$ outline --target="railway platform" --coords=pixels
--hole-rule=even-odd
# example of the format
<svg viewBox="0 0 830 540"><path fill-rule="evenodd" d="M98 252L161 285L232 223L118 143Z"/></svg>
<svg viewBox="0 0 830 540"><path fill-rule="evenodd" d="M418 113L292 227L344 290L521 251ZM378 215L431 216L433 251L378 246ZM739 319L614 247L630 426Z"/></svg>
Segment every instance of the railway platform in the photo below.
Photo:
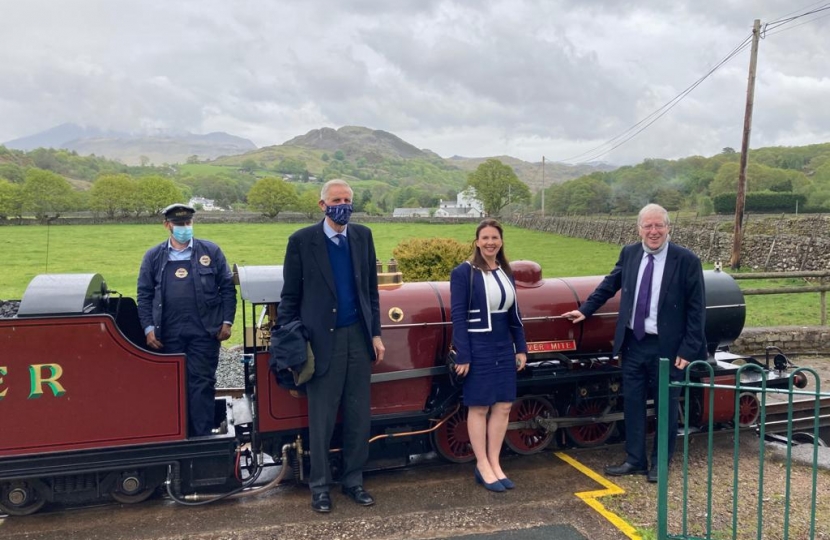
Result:
<svg viewBox="0 0 830 540"><path fill-rule="evenodd" d="M309 507L310 496L306 486L283 485L264 495L196 507L185 507L164 499L152 499L137 505L128 506L117 504L83 508L55 508L30 516L0 520L0 536L6 540L40 540L60 538L66 540L163 540L196 539L213 540L260 539L400 539L533 540L540 539L585 540L616 540L629 537L577 494L607 489L600 482L548 450L538 455L508 458L503 464L518 488L505 493L492 493L475 484L472 464L456 465L432 461L408 469L366 474L365 485L375 496L378 504L368 508L356 506L337 490L332 489L333 511L326 515L315 514Z"/></svg>

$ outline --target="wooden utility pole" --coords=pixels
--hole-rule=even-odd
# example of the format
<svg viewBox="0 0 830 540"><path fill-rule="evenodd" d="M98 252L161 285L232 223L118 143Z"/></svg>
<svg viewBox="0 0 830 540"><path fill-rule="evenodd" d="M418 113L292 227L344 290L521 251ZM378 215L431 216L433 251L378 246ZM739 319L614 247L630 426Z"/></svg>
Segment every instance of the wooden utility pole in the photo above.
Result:
<svg viewBox="0 0 830 540"><path fill-rule="evenodd" d="M734 270L740 269L741 260L741 249L743 234L742 227L746 194L746 172L753 108L757 58L760 33L760 19L755 19L753 29L753 35L748 80L746 104L740 162L738 185L736 201L734 232L730 266Z"/></svg>
<svg viewBox="0 0 830 540"><path fill-rule="evenodd" d="M542 160L542 183L541 206L541 214L543 218L545 215L545 158L543 155Z"/></svg>

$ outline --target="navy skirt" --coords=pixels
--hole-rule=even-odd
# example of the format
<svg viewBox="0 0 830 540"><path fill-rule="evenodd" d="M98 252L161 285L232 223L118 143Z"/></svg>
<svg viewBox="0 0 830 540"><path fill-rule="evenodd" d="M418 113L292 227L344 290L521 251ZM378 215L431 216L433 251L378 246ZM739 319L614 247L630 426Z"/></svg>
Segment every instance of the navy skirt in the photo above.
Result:
<svg viewBox="0 0 830 540"><path fill-rule="evenodd" d="M491 332L470 332L471 352L471 359L469 371L463 382L463 402L465 406L490 406L499 402L513 402L516 398L516 390L517 370L513 340L509 329L507 313L491 314L492 328Z"/></svg>

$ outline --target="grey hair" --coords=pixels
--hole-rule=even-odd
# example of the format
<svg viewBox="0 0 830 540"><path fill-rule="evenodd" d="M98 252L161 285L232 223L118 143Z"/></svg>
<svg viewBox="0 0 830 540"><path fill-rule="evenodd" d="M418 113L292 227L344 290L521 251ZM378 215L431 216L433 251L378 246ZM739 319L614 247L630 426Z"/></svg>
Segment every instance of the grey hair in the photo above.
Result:
<svg viewBox="0 0 830 540"><path fill-rule="evenodd" d="M327 197L329 188L336 185L345 187L349 190L351 199L354 195L352 188L346 181L342 179L333 179L326 182L323 186L320 193L320 200L325 201Z"/></svg>
<svg viewBox="0 0 830 540"><path fill-rule="evenodd" d="M640 211L638 215L637 224L639 226L641 225L646 215L658 213L662 214L663 220L665 225L668 226L670 225L670 220L669 215L666 209L659 205L654 203L650 203L643 207Z"/></svg>

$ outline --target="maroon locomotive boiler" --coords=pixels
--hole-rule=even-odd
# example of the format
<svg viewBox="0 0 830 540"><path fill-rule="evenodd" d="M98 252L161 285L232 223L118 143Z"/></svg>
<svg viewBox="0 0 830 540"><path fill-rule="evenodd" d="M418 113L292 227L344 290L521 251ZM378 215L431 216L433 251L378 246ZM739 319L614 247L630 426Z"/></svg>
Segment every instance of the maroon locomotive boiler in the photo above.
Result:
<svg viewBox="0 0 830 540"><path fill-rule="evenodd" d="M307 407L301 390L281 386L269 368L268 336L283 283L280 266L236 267L242 300L244 335L244 390L241 397L218 397L213 435L188 439L184 357L146 351L134 300L112 294L99 274L36 276L25 292L17 317L0 321L0 511L17 516L32 513L51 501L74 501L106 496L127 504L147 499L162 485L177 502L214 498L204 493L246 494L270 462L262 456L272 455L279 472L262 490L291 476L302 481L307 467ZM610 356L619 300L614 299L584 323L574 325L559 314L578 308L602 277L543 279L538 264L520 260L513 265L529 349L528 368L518 376L518 397L511 414L505 446L518 454L533 454L552 444L594 446L623 435L621 377L618 360ZM451 341L449 282L383 284L380 296L386 359L372 374L372 437L370 467L406 466L410 456L434 451L450 461L463 462L473 459L466 430L466 410L460 406L460 390L451 384L444 361ZM746 316L743 296L732 278L718 271L704 272L707 295L707 341L717 383L735 383L736 357L718 350L739 336ZM730 421L734 415L734 395L719 389L716 395L716 421ZM751 392L741 396L739 422L750 426L756 419L757 405ZM689 404L696 422L708 413L705 392ZM767 386L787 386L784 369L767 369ZM336 470L339 453L336 433L331 455Z"/></svg>

